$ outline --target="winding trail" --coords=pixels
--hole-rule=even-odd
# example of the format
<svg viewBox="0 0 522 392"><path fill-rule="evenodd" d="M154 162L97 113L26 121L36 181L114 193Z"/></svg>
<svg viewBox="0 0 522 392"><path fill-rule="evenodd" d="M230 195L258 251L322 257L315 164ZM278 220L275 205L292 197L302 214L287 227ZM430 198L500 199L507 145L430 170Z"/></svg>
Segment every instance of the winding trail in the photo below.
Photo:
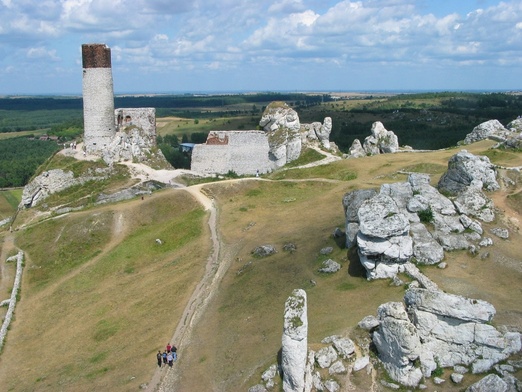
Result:
<svg viewBox="0 0 522 392"><path fill-rule="evenodd" d="M177 346L180 356L183 352L183 348L190 340L192 329L198 318L203 312L218 284L221 278L228 268L228 263L220 263L220 257L221 245L217 231L217 209L213 200L209 197L201 192L202 185L182 188L191 194L205 209L210 212L208 223L210 229L212 245L212 250L207 260L205 268L205 273L193 292L183 312L182 316L170 341ZM177 367L176 362L172 368L166 367L156 368L154 375L147 387L147 391L151 392L156 391L174 391L177 383L178 372L175 371Z"/></svg>
<svg viewBox="0 0 522 392"><path fill-rule="evenodd" d="M202 315L216 290L218 285L231 263L233 250L225 253L218 235L217 226L218 209L212 197L202 192L203 184L187 187L176 182L176 177L185 174L194 173L189 170L155 170L145 165L125 162L129 169L133 178L137 178L142 182L150 180L155 180L190 193L209 213L208 223L211 237L212 249L205 265L205 271L187 303L170 341L177 346L179 355L182 356L184 347L190 343L192 331L194 326ZM146 388L147 392L158 392L175 391L178 384L179 373L176 362L172 368L168 367L156 368L152 377ZM121 210L120 215L113 221L113 238L107 248L111 249L121 242L123 235L121 226L125 226L122 221ZM333 155L318 148L312 147L325 156L322 160L304 165L295 168L304 168L327 164L342 158ZM82 144L75 149L65 149L60 153L81 160L92 160L97 157L82 154ZM72 274L64 277L49 289L50 291L63 281L80 272L95 262L101 255L87 263ZM250 180L264 180L260 178L243 178L230 180L232 182Z"/></svg>
<svg viewBox="0 0 522 392"><path fill-rule="evenodd" d="M203 184L186 187L176 182L176 177L188 173L193 173L188 170L156 170L141 164L126 163L132 173L133 177L144 181L153 179L171 185L188 192L203 206L205 210L210 212L208 223L211 235L212 250L207 260L204 275L193 292L184 310L181 318L170 341L178 347L178 354L182 357L184 346L190 342L192 330L198 319L204 312L206 306L211 299L221 279L227 271L233 257L223 254L222 245L217 232L217 220L218 210L212 197L202 192ZM157 367L151 380L148 384L146 391L151 392L158 392L175 391L178 384L179 374L176 361L173 367ZM327 157L322 160L295 168L304 168L327 164L342 158L316 148L312 147ZM264 181L263 179L253 177L229 180L231 182L250 180Z"/></svg>

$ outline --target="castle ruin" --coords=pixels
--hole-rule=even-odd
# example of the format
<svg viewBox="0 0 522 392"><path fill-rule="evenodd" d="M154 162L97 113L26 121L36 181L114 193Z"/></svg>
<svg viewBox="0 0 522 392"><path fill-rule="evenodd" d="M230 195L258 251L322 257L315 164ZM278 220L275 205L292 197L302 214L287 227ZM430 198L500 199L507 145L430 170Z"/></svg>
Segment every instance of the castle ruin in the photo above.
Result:
<svg viewBox="0 0 522 392"><path fill-rule="evenodd" d="M157 163L163 161L162 166L168 165L162 153L156 149L156 121L154 108L114 108L114 98L110 48L104 44L82 44L83 77L84 141L85 152L89 154L99 156L108 164L124 160L151 161L151 157Z"/></svg>
<svg viewBox="0 0 522 392"><path fill-rule="evenodd" d="M83 80L82 86L83 96L84 126L84 145L87 153L97 155L110 144L116 132L114 116L114 104L113 83L111 63L111 49L104 44L82 44Z"/></svg>
<svg viewBox="0 0 522 392"><path fill-rule="evenodd" d="M191 170L206 174L226 174L229 172L234 172L239 175L253 175L257 173L263 174L271 171L271 164L269 158L269 144L267 134L263 131L253 131L212 131L209 133L205 144L196 144L192 152L191 163Z"/></svg>

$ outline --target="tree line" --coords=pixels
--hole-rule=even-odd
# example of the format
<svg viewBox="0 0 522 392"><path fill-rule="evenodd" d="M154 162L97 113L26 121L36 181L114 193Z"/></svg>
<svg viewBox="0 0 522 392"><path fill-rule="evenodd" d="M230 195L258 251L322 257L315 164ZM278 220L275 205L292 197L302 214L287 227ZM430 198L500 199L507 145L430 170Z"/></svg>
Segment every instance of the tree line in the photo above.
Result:
<svg viewBox="0 0 522 392"><path fill-rule="evenodd" d="M0 188L13 187L18 187L26 185L37 169L43 162L61 148L57 143L50 141L43 141L35 139L23 138L12 138L10 139L0 140Z"/></svg>

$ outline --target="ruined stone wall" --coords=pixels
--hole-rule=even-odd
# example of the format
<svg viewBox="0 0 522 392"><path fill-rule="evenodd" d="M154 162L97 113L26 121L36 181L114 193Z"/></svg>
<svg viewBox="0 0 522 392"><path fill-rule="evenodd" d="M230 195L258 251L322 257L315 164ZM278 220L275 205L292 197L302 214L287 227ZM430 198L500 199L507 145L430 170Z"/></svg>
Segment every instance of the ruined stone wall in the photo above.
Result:
<svg viewBox="0 0 522 392"><path fill-rule="evenodd" d="M116 122L117 130L121 132L134 127L142 129L144 135L148 138L147 142L148 146L152 146L156 145L156 125L155 108L119 108L115 110L114 115Z"/></svg>
<svg viewBox="0 0 522 392"><path fill-rule="evenodd" d="M113 82L111 64L111 55L110 48L103 44L83 44L82 49L83 71L83 84L82 88L83 94L84 126L84 140L86 151L95 154L100 152L110 143L116 132L114 113Z"/></svg>
<svg viewBox="0 0 522 392"><path fill-rule="evenodd" d="M208 136L205 144L196 144L192 153L191 170L206 174L225 174L232 170L239 175L255 175L258 170L260 174L270 172L269 150L268 137L264 131L211 131Z"/></svg>

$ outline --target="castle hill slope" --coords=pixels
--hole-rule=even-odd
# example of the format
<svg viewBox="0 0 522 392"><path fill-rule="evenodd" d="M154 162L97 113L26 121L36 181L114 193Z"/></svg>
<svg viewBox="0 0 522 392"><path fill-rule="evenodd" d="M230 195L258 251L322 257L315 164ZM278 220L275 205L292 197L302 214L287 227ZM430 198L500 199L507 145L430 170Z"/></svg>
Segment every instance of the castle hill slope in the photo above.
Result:
<svg viewBox="0 0 522 392"><path fill-rule="evenodd" d="M342 197L348 191L364 188L377 188L384 183L404 181L408 172L429 172L434 185L446 169L448 160L459 148L432 152L391 154L337 161L324 166L278 171L265 177L210 183L198 186L216 208L219 254L214 267L223 271L208 301L191 322L184 319L183 313L198 285L206 277L205 268L213 247L208 221L210 214L185 188L168 188L144 197L50 217L40 221L32 216L30 225L25 225L23 213L14 233L0 232L0 243L13 234L16 246L26 253L21 297L0 360L0 383L5 391L90 391L95 390L134 391L144 388L160 391L161 385L150 384L158 371L160 380L173 379L172 389L176 391L244 391L259 382L262 372L276 362L281 343L284 303L295 287L305 289L308 296L309 346L314 347L326 336L352 334L358 322L384 302L403 300L404 287L391 286L388 280L367 281L356 256L340 246L332 236L333 229L344 227ZM424 267L422 271L445 291L491 302L498 311L493 323L522 330L522 271L520 227L522 206L520 174L509 172L516 185L490 194L499 210L496 221L484 226L486 230L501 223L510 227L510 238L491 248L489 258L481 260L462 250L445 254L448 268ZM488 154L494 163L509 167L522 165L522 152L488 151L493 142L483 141L465 147L475 155ZM179 357L173 369L157 370L155 354L164 348L180 325L185 325L185 332L176 344ZM325 258L318 252L329 245L335 249L329 256L343 266L337 274L328 275L317 272ZM272 244L278 250L275 255L261 259L252 256L251 251L258 245ZM440 391L460 391L479 377L470 376L458 387L448 382L436 388ZM368 390L368 379L358 375L353 381L355 390ZM282 250L285 243L294 243L297 249L291 253Z"/></svg>

